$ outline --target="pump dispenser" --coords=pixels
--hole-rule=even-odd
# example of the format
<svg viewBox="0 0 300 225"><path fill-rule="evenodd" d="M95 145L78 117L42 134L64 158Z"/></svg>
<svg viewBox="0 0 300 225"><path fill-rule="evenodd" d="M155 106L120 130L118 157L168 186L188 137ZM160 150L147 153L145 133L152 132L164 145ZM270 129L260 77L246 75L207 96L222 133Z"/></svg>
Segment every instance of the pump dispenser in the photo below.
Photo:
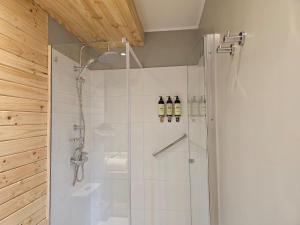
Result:
<svg viewBox="0 0 300 225"><path fill-rule="evenodd" d="M168 96L168 99L166 103L166 113L168 118L168 122L171 122L172 121L173 113L173 103L170 96Z"/></svg>
<svg viewBox="0 0 300 225"><path fill-rule="evenodd" d="M163 121L164 123L165 111L166 111L165 108L165 104L163 99L161 95L158 103L158 115L160 119L161 124Z"/></svg>
<svg viewBox="0 0 300 225"><path fill-rule="evenodd" d="M201 96L200 100L199 109L200 113L200 117L206 117L207 111L206 113L206 108L207 104L206 103L206 99L204 95L202 96Z"/></svg>
<svg viewBox="0 0 300 225"><path fill-rule="evenodd" d="M174 104L174 113L176 120L176 122L180 122L180 118L182 113L181 103L178 96L174 96L176 97Z"/></svg>

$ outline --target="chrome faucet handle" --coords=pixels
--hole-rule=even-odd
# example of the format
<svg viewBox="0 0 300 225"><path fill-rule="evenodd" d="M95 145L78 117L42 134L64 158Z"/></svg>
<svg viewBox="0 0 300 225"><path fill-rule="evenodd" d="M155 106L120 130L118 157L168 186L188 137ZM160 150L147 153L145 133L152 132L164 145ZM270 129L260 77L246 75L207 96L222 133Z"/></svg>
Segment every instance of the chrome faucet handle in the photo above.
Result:
<svg viewBox="0 0 300 225"><path fill-rule="evenodd" d="M72 138L69 140L73 143L81 143L83 140L84 139L80 137L78 138Z"/></svg>

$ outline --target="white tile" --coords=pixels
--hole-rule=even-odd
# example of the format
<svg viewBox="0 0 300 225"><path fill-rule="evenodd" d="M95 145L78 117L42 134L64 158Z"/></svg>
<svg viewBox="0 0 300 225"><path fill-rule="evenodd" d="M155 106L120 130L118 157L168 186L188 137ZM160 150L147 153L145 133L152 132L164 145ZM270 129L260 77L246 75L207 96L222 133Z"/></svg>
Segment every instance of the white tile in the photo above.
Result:
<svg viewBox="0 0 300 225"><path fill-rule="evenodd" d="M105 95L110 96L123 96L127 95L127 75L126 70L106 70L104 71L105 77Z"/></svg>
<svg viewBox="0 0 300 225"><path fill-rule="evenodd" d="M143 136L143 124L137 123L136 124L132 124L132 128L131 139L132 139L131 144L131 179L134 180L142 180L144 175L144 169L143 160L144 148L143 143L144 145Z"/></svg>
<svg viewBox="0 0 300 225"><path fill-rule="evenodd" d="M190 202L189 189L190 187L189 182L175 182L167 181L149 180L145 180L145 209L173 210L184 210L188 211L190 206Z"/></svg>
<svg viewBox="0 0 300 225"><path fill-rule="evenodd" d="M141 181L132 181L131 184L131 205L132 209L144 209L145 202L144 195L144 184L143 180L139 180Z"/></svg>
<svg viewBox="0 0 300 225"><path fill-rule="evenodd" d="M159 123L158 110L158 106L159 96L157 95L153 95L149 96L144 96L144 101L143 99L144 107L144 122L146 122ZM166 122L166 117L165 120Z"/></svg>
<svg viewBox="0 0 300 225"><path fill-rule="evenodd" d="M169 67L151 68L143 69L147 72L144 73L144 94L147 95L169 95L173 96L178 94L178 91L183 91L183 92L187 90L187 67L183 66L181 67Z"/></svg>
<svg viewBox="0 0 300 225"><path fill-rule="evenodd" d="M130 97L131 111L131 122L134 123L139 123L143 122L144 118L144 104L145 100L143 96L132 96Z"/></svg>
<svg viewBox="0 0 300 225"><path fill-rule="evenodd" d="M148 209L150 210L145 210L145 225L168 225L167 222L167 212L164 210L154 210Z"/></svg>
<svg viewBox="0 0 300 225"><path fill-rule="evenodd" d="M152 224L159 225L186 225L191 224L191 216L188 212L182 211L159 210L146 210L145 213L145 225L154 225Z"/></svg>
<svg viewBox="0 0 300 225"><path fill-rule="evenodd" d="M132 225L144 225L145 223L145 216L144 209L132 209L131 213L132 217Z"/></svg>
<svg viewBox="0 0 300 225"><path fill-rule="evenodd" d="M149 148L154 150L152 151L155 151L162 147L163 141L163 137L161 137L158 131L159 131L160 126L159 124L149 123L144 123L144 148Z"/></svg>
<svg viewBox="0 0 300 225"><path fill-rule="evenodd" d="M159 180L170 181L189 181L189 161L188 163L189 155L189 151L177 151L173 149L156 157L153 157L151 149L145 149L144 156L144 178L147 179Z"/></svg>
<svg viewBox="0 0 300 225"><path fill-rule="evenodd" d="M184 225L191 224L191 214L189 212L185 211L167 211L167 225ZM201 223L197 224L200 225L204 225ZM206 225L208 225L207 223Z"/></svg>
<svg viewBox="0 0 300 225"><path fill-rule="evenodd" d="M101 96L94 96L90 97L90 103L91 113L96 114L105 114L105 97Z"/></svg>
<svg viewBox="0 0 300 225"><path fill-rule="evenodd" d="M106 111L105 112L105 120L106 122L115 123L127 123L128 121L128 98L124 96L114 96L112 97L107 97L106 101L105 102Z"/></svg>
<svg viewBox="0 0 300 225"><path fill-rule="evenodd" d="M100 97L101 96L105 96L105 82L104 78L105 76L103 71L99 70L97 72L97 70L95 71L91 71L91 77L90 96Z"/></svg>
<svg viewBox="0 0 300 225"><path fill-rule="evenodd" d="M131 71L130 69L130 74L129 78L130 84L130 95L132 96L139 95L143 95L144 93L144 71L140 69L132 69Z"/></svg>
<svg viewBox="0 0 300 225"><path fill-rule="evenodd" d="M189 66L188 69L188 93L190 98L193 96L199 97L203 95L204 95L205 91L204 90L204 82L205 84L204 77L204 67L196 66Z"/></svg>

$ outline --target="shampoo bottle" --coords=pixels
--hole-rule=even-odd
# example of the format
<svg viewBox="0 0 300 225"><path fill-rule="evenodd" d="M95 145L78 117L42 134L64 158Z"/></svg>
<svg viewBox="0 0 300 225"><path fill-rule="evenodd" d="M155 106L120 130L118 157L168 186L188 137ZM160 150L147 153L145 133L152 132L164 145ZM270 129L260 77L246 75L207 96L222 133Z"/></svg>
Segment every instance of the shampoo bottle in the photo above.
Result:
<svg viewBox="0 0 300 225"><path fill-rule="evenodd" d="M202 117L206 117L206 112L207 114L206 109L207 105L206 103L206 99L204 95L202 96L201 97L199 106L200 116Z"/></svg>
<svg viewBox="0 0 300 225"><path fill-rule="evenodd" d="M178 96L177 95L174 103L174 113L176 120L176 122L179 122L180 121L181 113L182 115L181 103Z"/></svg>
<svg viewBox="0 0 300 225"><path fill-rule="evenodd" d="M163 99L161 95L158 103L158 115L160 119L161 124L163 121L164 123L165 111L165 104Z"/></svg>
<svg viewBox="0 0 300 225"><path fill-rule="evenodd" d="M166 112L168 120L168 122L171 122L172 121L173 113L173 103L170 96L168 96L168 99L166 103Z"/></svg>

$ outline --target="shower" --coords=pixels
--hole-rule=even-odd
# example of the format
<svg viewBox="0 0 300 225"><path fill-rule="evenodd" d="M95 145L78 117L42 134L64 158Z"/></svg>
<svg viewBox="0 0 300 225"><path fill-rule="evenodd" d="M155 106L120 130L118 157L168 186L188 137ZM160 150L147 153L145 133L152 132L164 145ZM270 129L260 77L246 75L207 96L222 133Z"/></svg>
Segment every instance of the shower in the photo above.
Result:
<svg viewBox="0 0 300 225"><path fill-rule="evenodd" d="M105 45L105 49L90 49L80 44L67 44L57 46L58 49L66 49L72 53L81 47L81 52L78 56L79 63L53 48L52 100L53 112L52 116L51 163L51 225L71 224L76 225L108 225L112 224L133 225L137 219L140 225L150 224L181 225L209 225L208 160L206 141L206 118L201 114L189 113L190 99L196 99L192 105L196 107L196 111L200 108L201 98L205 93L204 64L184 66L143 67L128 42L113 42L107 49L107 43L101 42L93 45L101 47ZM182 119L160 122L157 110L158 96L163 95L179 96L182 104ZM163 154L154 154L162 149ZM71 145L70 138L75 138ZM199 41L199 49L203 42Z"/></svg>
<svg viewBox="0 0 300 225"><path fill-rule="evenodd" d="M71 163L74 167L73 186L78 182L83 181L84 177L84 166L88 159L88 152L84 151L86 135L86 129L85 118L83 110L83 88L85 80L82 76L85 70L92 64L97 61L103 64L110 64L117 61L120 57L119 53L111 50L108 43L107 51L100 55L95 59L93 58L89 59L85 66L82 65L82 55L83 51L88 45L83 45L80 50L80 63L79 72L76 78L76 87L79 106L79 124L74 124L74 130L79 130L79 137L72 140L78 145L75 149L71 158Z"/></svg>

